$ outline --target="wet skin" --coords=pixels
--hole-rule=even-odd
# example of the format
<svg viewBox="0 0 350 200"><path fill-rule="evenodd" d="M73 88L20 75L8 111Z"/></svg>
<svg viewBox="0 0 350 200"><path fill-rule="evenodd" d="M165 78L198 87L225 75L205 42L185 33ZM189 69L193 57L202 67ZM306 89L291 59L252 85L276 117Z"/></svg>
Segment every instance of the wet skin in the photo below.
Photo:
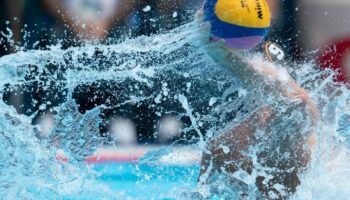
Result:
<svg viewBox="0 0 350 200"><path fill-rule="evenodd" d="M232 184L238 180L232 176L235 172L242 170L252 175L253 170L257 170L257 164L263 167L268 168L267 173L269 178L259 175L255 177L255 185L263 196L262 198L281 199L285 199L296 191L296 187L300 184L299 176L306 168L310 160L312 152L316 142L316 138L314 133L319 117L319 112L314 102L310 97L306 90L299 86L293 79L288 76L288 79L281 79L284 72L278 68L272 67L270 63L245 60L240 55L235 52L231 52L221 47L220 44L209 44L210 47L208 51L213 60L232 70L234 75L252 89L259 87L264 96L280 96L286 98L287 102L282 105L268 106L263 106L253 112L244 120L238 124L234 124L225 129L223 133L216 137L210 139L203 153L201 170L200 175L198 180L200 185L210 185L214 183L212 181L215 176L222 176L229 179ZM260 150L255 154L258 158L255 164L249 150L255 146L259 146ZM296 118L294 115L301 116L302 119L292 120L290 129L283 130L283 126L288 125L290 119ZM276 132L275 127L282 127L281 132L286 132L285 134L271 133ZM275 188L276 184L282 185L284 192ZM289 159L280 159L285 153L289 155ZM289 111L284 113L280 111L282 107ZM261 130L265 136L258 136ZM281 148L283 149L280 153L276 150ZM274 138L279 141L273 143ZM307 126L308 131L303 130ZM241 185L246 185L242 181Z"/></svg>

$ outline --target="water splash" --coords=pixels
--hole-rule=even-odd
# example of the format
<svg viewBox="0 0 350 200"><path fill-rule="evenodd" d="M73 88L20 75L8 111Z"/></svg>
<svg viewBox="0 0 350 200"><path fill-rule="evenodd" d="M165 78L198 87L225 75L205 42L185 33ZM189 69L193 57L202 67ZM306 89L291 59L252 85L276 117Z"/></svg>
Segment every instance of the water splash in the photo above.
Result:
<svg viewBox="0 0 350 200"><path fill-rule="evenodd" d="M151 127L163 116L172 115L183 122L182 135L174 139L174 143L197 143L196 148L203 149L206 140L215 137L233 123L239 124L248 113L256 109L252 95L259 96L245 87L226 69L216 64L195 41L202 38L196 24L192 22L164 34L132 39L113 45L88 45L62 50L58 47L43 51L23 51L0 58L0 93L9 99L30 98L31 100L25 107L17 106L17 108L7 105L10 101L0 102L1 150L0 194L9 199L20 198L32 199L43 198L59 198L63 196L78 197L92 195L103 198L109 198L111 194L122 198L123 194L115 194L103 184L95 180L96 174L81 161L101 144L109 143L110 139L106 127L108 123L107 116L122 116L141 121ZM318 146L308 170L302 174L301 184L293 198L298 199L344 199L348 196L346 179L350 174L347 169L350 162L346 145L350 144L346 121L348 111L349 91L344 87L337 87L338 94L333 96L335 86L330 87L331 79L323 79L325 72L319 72L313 63L288 69L298 82L310 91L312 97L319 105L322 115L321 125L318 131ZM232 176L247 184L249 188L243 188L239 182L234 186L223 179L219 179L210 186L217 188L216 193L210 194L213 198L221 193L226 197L235 197L237 190L248 191L249 198L259 198L256 187L251 178L262 172L253 172L249 176L240 170ZM39 128L32 123L47 113L52 113L55 126L46 138L37 137ZM63 149L70 159L70 163L62 164L55 159L57 149ZM194 190L179 194L178 198L199 197ZM141 107L153 115L144 117L144 113L138 114L134 110ZM219 144L220 148L225 152L230 152L224 144ZM150 138L156 138L156 130L151 130ZM295 115L288 116L297 121L299 116ZM266 98L270 103L278 100L272 98ZM249 155L255 155L255 148ZM30 93L23 89L29 87ZM168 153L162 150L162 155ZM157 160L153 158L143 160ZM146 119L152 119L149 123Z"/></svg>

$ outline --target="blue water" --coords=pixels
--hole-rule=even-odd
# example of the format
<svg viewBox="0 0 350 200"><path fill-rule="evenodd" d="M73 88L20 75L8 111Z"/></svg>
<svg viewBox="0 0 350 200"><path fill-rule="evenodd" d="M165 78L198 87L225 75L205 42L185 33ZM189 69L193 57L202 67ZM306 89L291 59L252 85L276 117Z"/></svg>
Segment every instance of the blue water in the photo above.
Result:
<svg viewBox="0 0 350 200"><path fill-rule="evenodd" d="M182 192L194 190L196 185L197 180L199 173L199 165L180 166L168 165L163 166L161 165L153 165L122 163L105 163L103 164L97 164L93 167L96 171L102 173L97 177L97 181L108 186L111 190L118 193L124 197L135 199L177 199ZM114 197L117 199L121 197Z"/></svg>

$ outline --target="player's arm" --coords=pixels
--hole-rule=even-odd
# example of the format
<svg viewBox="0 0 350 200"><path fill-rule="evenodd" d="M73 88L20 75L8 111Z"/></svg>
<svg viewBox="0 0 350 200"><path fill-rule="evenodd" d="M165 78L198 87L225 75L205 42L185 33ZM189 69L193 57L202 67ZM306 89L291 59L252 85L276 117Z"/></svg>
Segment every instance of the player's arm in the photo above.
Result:
<svg viewBox="0 0 350 200"><path fill-rule="evenodd" d="M207 147L204 152L202 158L201 169L199 179L198 181L201 183L205 183L207 181L206 179L216 172L221 173L227 172L228 173L233 173L239 169L243 169L250 172L251 165L251 161L244 154L248 147L252 145L256 140L255 135L256 129L264 129L270 120L272 116L272 107L265 107L260 109L255 112L248 118L241 123L229 129L224 133L217 137L209 141Z"/></svg>

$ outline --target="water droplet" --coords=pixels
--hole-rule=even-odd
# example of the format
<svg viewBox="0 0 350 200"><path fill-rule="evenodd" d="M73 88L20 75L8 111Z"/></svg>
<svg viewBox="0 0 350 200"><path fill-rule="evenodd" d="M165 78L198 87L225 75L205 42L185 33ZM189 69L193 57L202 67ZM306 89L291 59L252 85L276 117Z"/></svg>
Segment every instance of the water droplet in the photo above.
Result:
<svg viewBox="0 0 350 200"><path fill-rule="evenodd" d="M145 12L149 12L151 10L151 6L148 5L142 9L144 13Z"/></svg>
<svg viewBox="0 0 350 200"><path fill-rule="evenodd" d="M179 15L178 14L175 10L175 13L174 11L172 17L175 18Z"/></svg>

